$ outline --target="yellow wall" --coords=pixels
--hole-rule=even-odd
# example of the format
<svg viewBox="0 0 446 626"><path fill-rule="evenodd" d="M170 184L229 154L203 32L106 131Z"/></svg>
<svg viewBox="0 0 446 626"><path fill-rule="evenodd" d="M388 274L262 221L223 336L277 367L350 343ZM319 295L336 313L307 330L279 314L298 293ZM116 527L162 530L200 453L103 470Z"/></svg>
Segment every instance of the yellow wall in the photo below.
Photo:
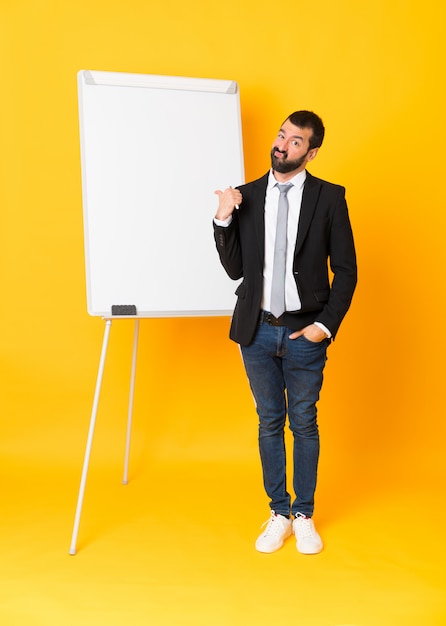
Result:
<svg viewBox="0 0 446 626"><path fill-rule="evenodd" d="M269 147L279 124L293 109L310 108L322 115L327 128L326 141L311 169L312 173L346 186L358 250L360 279L354 302L330 354L320 411L323 440L322 495L335 482L356 476L356 488L384 476L390 483L399 476L436 475L445 432L443 392L445 223L443 180L445 126L443 25L446 11L438 0L413 1L377 0L372 3L320 0L305 5L285 0L279 5L261 0L191 1L105 0L0 0L0 217L1 327L0 361L2 388L1 442L3 458L33 449L34 434L49 433L39 452L47 459L71 460L80 467L103 330L103 322L86 314L76 81L77 70L86 69L233 79L240 83L247 180L262 174L269 166ZM255 418L236 347L227 340L228 319L145 321L142 326L136 402L136 461L143 463L148 454L255 457ZM105 460L121 447L131 343L131 326L124 322L113 326L102 406L109 412L103 424L109 436L98 439L98 452ZM209 220L213 214L216 199L209 190ZM203 154L212 137L202 134Z"/></svg>

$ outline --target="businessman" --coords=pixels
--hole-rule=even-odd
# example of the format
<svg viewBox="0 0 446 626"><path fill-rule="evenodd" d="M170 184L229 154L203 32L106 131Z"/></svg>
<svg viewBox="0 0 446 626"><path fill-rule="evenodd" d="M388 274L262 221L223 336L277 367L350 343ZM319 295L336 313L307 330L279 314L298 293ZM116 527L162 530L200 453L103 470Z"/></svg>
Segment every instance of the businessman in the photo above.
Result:
<svg viewBox="0 0 446 626"><path fill-rule="evenodd" d="M345 189L312 176L305 167L316 157L326 132L321 119L311 111L298 111L291 114L282 124L272 146L270 171L259 179L234 189L218 190L218 207L214 220L214 236L221 262L230 278L242 281L236 290L237 300L231 324L230 338L240 344L243 361L254 399L259 420L259 447L265 491L270 500L270 516L256 542L256 550L266 553L277 551L294 532L298 552L314 555L322 550L323 542L312 521L319 454L319 435L316 409L322 384L328 346L335 337L352 300L357 278L355 249L345 196ZM287 490L284 429L287 415L293 438L293 499Z"/></svg>

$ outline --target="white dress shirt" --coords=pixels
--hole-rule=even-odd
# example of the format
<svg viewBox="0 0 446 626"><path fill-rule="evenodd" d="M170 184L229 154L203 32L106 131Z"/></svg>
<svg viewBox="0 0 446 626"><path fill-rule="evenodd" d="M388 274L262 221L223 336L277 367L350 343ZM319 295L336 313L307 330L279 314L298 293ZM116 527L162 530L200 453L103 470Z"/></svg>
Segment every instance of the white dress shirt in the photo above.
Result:
<svg viewBox="0 0 446 626"><path fill-rule="evenodd" d="M304 169L287 182L292 186L287 195L289 209L288 213L287 234L286 270L285 285L285 295L286 311L291 312L300 310L301 304L293 273L294 252L296 243L303 187L306 177L306 173ZM270 311L272 281L278 205L280 193L274 174L270 170L265 201L265 247L263 277L264 277L262 304L262 310Z"/></svg>

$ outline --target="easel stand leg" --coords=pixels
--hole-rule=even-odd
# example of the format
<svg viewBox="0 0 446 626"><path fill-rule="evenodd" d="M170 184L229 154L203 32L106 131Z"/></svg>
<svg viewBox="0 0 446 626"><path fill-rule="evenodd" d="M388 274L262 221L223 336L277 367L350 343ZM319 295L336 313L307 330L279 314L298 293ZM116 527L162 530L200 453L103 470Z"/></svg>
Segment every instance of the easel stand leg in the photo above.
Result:
<svg viewBox="0 0 446 626"><path fill-rule="evenodd" d="M107 350L112 320L107 320L104 333L102 348L98 373L90 423L82 474L75 517L73 532L70 550L70 555L75 555L81 514L84 496L91 451L99 400L101 389L104 369Z"/></svg>
<svg viewBox="0 0 446 626"><path fill-rule="evenodd" d="M129 399L128 410L127 432L126 439L125 457L124 466L123 484L128 485L128 473L129 465L130 445L132 426L132 419L136 370L136 369L139 328L139 320L135 320L132 364Z"/></svg>

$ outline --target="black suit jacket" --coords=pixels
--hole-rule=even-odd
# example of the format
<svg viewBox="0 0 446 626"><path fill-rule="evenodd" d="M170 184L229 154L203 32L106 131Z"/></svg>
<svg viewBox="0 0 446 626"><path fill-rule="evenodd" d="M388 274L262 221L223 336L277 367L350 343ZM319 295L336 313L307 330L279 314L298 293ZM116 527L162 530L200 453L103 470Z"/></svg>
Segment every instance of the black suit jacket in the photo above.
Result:
<svg viewBox="0 0 446 626"><path fill-rule="evenodd" d="M301 311L293 314L285 314L286 324L295 331L318 320L329 329L334 337L350 305L357 281L356 257L353 238L345 196L345 189L312 176L307 172L303 193L294 257L293 272L301 302ZM260 179L239 187L244 199L239 210L234 211L232 223L227 227L214 225L215 240L221 262L229 276L235 280L244 278L236 291L237 301L232 320L230 338L242 345L249 345L255 333L260 313L263 285L264 248L265 242L264 209L268 177L267 173ZM330 282L328 263L333 274Z"/></svg>

